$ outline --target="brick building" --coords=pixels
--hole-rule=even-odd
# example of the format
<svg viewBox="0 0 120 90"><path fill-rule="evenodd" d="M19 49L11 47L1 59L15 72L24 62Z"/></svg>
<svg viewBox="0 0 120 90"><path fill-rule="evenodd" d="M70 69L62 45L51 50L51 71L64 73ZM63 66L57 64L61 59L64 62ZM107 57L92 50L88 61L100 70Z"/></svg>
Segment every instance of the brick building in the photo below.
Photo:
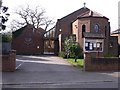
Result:
<svg viewBox="0 0 120 90"><path fill-rule="evenodd" d="M60 46L55 47L56 52L62 51L63 50L64 42L65 37L71 35L72 33L72 22L77 19L78 16L90 10L87 8L83 8L85 7L81 8L73 12L68 15L67 15L60 19L58 19L56 24L55 31L55 38L59 40L59 45ZM59 50L58 48L59 47Z"/></svg>
<svg viewBox="0 0 120 90"><path fill-rule="evenodd" d="M14 48L17 52L17 54L43 54L44 48L44 41L43 37L45 32L42 28L36 29L34 29L32 25L27 25L14 32L13 33L12 48L13 50Z"/></svg>
<svg viewBox="0 0 120 90"><path fill-rule="evenodd" d="M22 28L21 28L23 32L22 34L17 37L15 37L15 33L16 33L20 30L17 30L17 31L13 33L13 44L12 42L13 49L15 49L19 52L27 53L32 52L37 53L41 53L41 54L45 52L52 53L58 55L59 52L64 50L64 41L66 37L67 36L74 35L76 38L76 42L78 42L85 52L101 52L101 54L102 56L106 54L113 54L113 52L116 56L118 53L118 42L117 37L113 36L110 36L110 23L108 18L96 12L95 12L84 6L84 7L63 17L63 18L57 20L57 22L55 26L46 32L44 32L44 30L37 30L33 31L32 26L28 27L30 29L25 29L27 28L26 26ZM30 39L32 37L35 39ZM34 32L37 31L39 31L39 34L38 32ZM17 46L19 45L20 47Z"/></svg>
<svg viewBox="0 0 120 90"><path fill-rule="evenodd" d="M120 28L116 30L111 33L111 36L117 36L118 38L118 42L120 46Z"/></svg>
<svg viewBox="0 0 120 90"><path fill-rule="evenodd" d="M110 36L110 23L108 18L94 11L90 10L86 12L81 15L79 15L77 19L73 22L72 27L73 27L72 31L74 31L71 33L75 34L76 38L76 40L80 45L83 48L84 52L101 52L101 56L106 56L104 55L110 54L110 55L112 54L117 55L118 52L117 37L114 37Z"/></svg>
<svg viewBox="0 0 120 90"><path fill-rule="evenodd" d="M114 36L118 37L118 45L119 43L118 52L120 58L120 28L116 30L111 33L111 36Z"/></svg>
<svg viewBox="0 0 120 90"><path fill-rule="evenodd" d="M72 35L76 36L76 42L78 42L85 52L101 52L101 56L103 56L107 54L114 54L115 56L118 55L118 45L117 41L118 41L117 37L113 36L110 36L110 23L108 18L96 12L91 10L86 7L84 7L58 20L56 24L56 38L60 39L59 40L59 51L61 51L65 48L63 48L64 44L64 40L66 36Z"/></svg>

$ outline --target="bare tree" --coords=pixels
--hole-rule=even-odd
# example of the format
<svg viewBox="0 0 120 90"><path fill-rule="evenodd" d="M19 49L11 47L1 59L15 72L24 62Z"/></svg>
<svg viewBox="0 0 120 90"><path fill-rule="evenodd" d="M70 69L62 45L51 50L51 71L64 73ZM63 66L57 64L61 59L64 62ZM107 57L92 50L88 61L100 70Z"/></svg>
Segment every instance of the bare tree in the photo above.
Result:
<svg viewBox="0 0 120 90"><path fill-rule="evenodd" d="M54 24L54 23L53 19L51 19L45 16L45 12L46 14L45 9L41 8L38 6L34 9L31 9L29 5L28 4L27 8L22 8L22 7L18 10L15 11L16 14L20 16L20 19L18 20L13 20L11 26L12 30L14 30L23 26L30 24L34 26L34 28L40 28L41 26L44 27L45 30L47 30L50 25Z"/></svg>
<svg viewBox="0 0 120 90"><path fill-rule="evenodd" d="M2 1L0 1L0 31L3 30L5 30L6 27L5 22L9 21L8 20L8 18L10 15L11 14L7 13L8 9L8 7L4 6L2 6Z"/></svg>

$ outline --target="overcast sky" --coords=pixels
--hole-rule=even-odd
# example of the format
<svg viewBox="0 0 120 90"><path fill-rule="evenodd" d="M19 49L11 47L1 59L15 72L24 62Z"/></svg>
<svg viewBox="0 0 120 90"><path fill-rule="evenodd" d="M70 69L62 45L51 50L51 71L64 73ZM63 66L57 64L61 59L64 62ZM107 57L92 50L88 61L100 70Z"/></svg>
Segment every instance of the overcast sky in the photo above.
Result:
<svg viewBox="0 0 120 90"><path fill-rule="evenodd" d="M27 5L27 4L31 6L31 7L38 6L38 5L42 7L46 10L47 16L54 18L55 20L56 22L56 20L61 18L68 14L69 14L83 7L83 3L85 2L86 3L86 7L97 12L98 12L107 17L110 19L111 27L112 31L117 29L118 27L118 1L120 1L120 0L3 0L3 5L8 6L9 8L9 12L11 15L9 18L8 26L12 20L12 19L16 18L15 17L13 13L16 9L17 8L21 6Z"/></svg>

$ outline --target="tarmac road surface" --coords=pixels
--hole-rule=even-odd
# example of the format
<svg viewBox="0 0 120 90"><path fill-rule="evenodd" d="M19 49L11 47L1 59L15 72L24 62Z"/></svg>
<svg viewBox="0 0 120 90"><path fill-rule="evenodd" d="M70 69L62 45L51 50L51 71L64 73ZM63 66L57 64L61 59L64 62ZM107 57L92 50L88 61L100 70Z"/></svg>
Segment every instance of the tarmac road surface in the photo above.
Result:
<svg viewBox="0 0 120 90"><path fill-rule="evenodd" d="M16 71L14 72L3 72L3 78L2 76L3 82L3 88L114 88L118 88L118 82L119 72L86 72L81 69L76 68L74 67L69 63L65 60L59 57L55 56L48 55L32 56L28 56L18 55L16 61ZM11 89L13 90L15 89Z"/></svg>

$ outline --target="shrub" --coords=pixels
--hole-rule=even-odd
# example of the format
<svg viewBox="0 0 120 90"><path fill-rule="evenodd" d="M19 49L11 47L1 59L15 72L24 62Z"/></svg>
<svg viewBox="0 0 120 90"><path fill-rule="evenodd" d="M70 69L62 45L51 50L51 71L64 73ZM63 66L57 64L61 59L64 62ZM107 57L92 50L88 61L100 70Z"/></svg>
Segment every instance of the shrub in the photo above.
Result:
<svg viewBox="0 0 120 90"><path fill-rule="evenodd" d="M82 49L76 41L75 43L74 37L70 36L68 37L66 37L64 44L65 53L68 59L69 58L76 58L84 56L82 54Z"/></svg>
<svg viewBox="0 0 120 90"><path fill-rule="evenodd" d="M64 51L60 51L62 52L59 52L59 56L65 58L66 58L66 55Z"/></svg>
<svg viewBox="0 0 120 90"><path fill-rule="evenodd" d="M2 54L9 54L9 52L11 49L11 47L12 35L8 34L0 34L0 42L2 42Z"/></svg>
<svg viewBox="0 0 120 90"><path fill-rule="evenodd" d="M12 36L10 35L2 35L2 42L11 42L12 40Z"/></svg>

